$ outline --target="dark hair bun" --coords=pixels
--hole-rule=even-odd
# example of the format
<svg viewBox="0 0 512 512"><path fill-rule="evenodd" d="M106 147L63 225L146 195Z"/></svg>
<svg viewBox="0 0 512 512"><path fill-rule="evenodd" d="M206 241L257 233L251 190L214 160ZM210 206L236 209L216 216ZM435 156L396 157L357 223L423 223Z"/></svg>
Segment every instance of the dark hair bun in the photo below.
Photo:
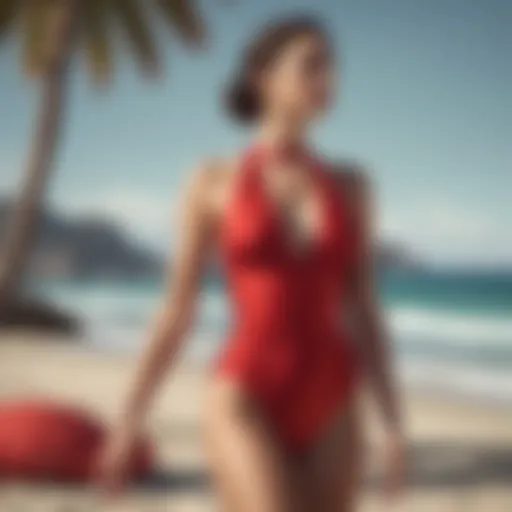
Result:
<svg viewBox="0 0 512 512"><path fill-rule="evenodd" d="M257 119L259 114L259 106L258 95L250 81L241 76L237 76L227 88L225 100L225 104L228 114L237 122L245 124L249 124Z"/></svg>

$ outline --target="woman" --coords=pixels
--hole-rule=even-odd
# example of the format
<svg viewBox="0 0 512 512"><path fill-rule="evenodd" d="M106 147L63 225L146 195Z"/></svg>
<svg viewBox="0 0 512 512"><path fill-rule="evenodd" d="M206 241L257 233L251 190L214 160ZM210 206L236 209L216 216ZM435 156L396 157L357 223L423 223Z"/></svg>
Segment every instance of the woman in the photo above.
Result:
<svg viewBox="0 0 512 512"><path fill-rule="evenodd" d="M288 18L268 26L247 48L237 76L229 91L227 105L238 120L256 127L255 142L237 158L205 162L194 175L186 195L181 239L173 263L172 284L150 344L141 360L135 384L103 458L103 484L112 491L122 483L123 471L150 400L168 369L193 318L194 303L199 289L201 272L213 250L219 251L234 312L231 336L215 363L209 387L205 424L207 454L222 505L227 510L246 512L337 512L355 510L360 473L362 428L358 413L358 393L364 369L382 411L388 435L389 485L399 484L402 456L402 433L391 370L374 299L370 266L369 192L364 178L355 171L324 161L307 146L306 137L309 126L330 105L335 73L332 46L321 24L310 18Z"/></svg>

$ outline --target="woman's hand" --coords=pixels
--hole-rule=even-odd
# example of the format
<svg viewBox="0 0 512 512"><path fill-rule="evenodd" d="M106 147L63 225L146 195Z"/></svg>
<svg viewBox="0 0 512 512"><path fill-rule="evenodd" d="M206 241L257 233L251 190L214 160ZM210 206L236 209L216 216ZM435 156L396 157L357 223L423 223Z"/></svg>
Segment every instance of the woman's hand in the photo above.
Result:
<svg viewBox="0 0 512 512"><path fill-rule="evenodd" d="M392 432L388 434L385 449L385 488L388 499L392 502L401 496L405 482L406 472L406 444L403 435L399 432Z"/></svg>
<svg viewBox="0 0 512 512"><path fill-rule="evenodd" d="M131 462L135 450L136 442L136 435L128 429L120 430L112 432L101 452L98 462L97 473L97 481L100 488L109 498L114 498L119 496L124 490L128 482Z"/></svg>

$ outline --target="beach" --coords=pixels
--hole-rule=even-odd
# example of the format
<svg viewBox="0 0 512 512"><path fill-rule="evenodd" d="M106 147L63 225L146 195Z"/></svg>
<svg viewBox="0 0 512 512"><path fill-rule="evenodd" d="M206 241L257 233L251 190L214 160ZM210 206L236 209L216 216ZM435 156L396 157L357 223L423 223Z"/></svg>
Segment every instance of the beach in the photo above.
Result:
<svg viewBox="0 0 512 512"><path fill-rule="evenodd" d="M339 361L332 342L337 337L349 355L341 366L358 371L368 361L363 345L373 345L370 371L385 388L396 379L403 405L407 452L405 492L398 502L385 503L382 422L368 389L362 389L364 475L359 512L512 512L512 229L510 126L510 65L512 1L384 2L378 0L314 2L72 1L30 3L0 0L0 85L7 115L0 116L0 410L0 497L0 512L249 512L219 510L203 444L202 419L211 364L226 346L232 361L250 361L246 375L285 443L322 415L323 381L332 391ZM142 347L155 338L154 318L164 312L157 334L184 346L151 408L135 466L144 465L149 447L157 459L149 476L130 484L119 500L107 502L96 484L6 481L6 474L51 473L87 479L104 431L119 419ZM38 399L82 409L99 422L79 420L65 408L19 408L2 408L9 401ZM359 309L363 280L366 300L370 287L376 322ZM382 341L391 356L386 362L374 341ZM332 461L346 460L328 446Z"/></svg>
<svg viewBox="0 0 512 512"><path fill-rule="evenodd" d="M407 490L402 503L391 509L412 512L509 512L512 508L512 410L488 403L416 391L405 392L404 401L410 446L410 458ZM179 361L155 403L148 424L148 430L156 447L159 469L154 479L134 485L122 500L114 504L104 504L93 488L20 484L3 485L0 489L0 508L1 512L58 511L126 511L155 512L163 511L184 512L203 512L216 510L203 456L200 419L205 386L208 378L204 365L185 357ZM35 337L19 334L4 336L0 344L0 399L41 396L84 407L109 422L115 418L130 378L135 359L134 354L101 352L63 339ZM365 479L362 512L387 510L383 504L377 476L371 474ZM369 466L378 468L378 461L373 461Z"/></svg>

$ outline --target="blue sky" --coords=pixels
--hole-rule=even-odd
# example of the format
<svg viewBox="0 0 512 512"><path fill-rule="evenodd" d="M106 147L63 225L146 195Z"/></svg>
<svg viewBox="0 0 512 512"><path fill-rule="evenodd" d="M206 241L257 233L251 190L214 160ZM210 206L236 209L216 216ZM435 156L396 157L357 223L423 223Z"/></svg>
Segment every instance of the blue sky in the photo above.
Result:
<svg viewBox="0 0 512 512"><path fill-rule="evenodd" d="M379 225L383 237L403 242L425 260L442 265L509 265L512 260L512 200L512 59L512 3L507 0L372 0L249 1L203 2L212 37L208 49L195 55L183 50L175 39L163 37L166 72L162 80L151 84L141 78L129 58L120 58L112 87L102 90L91 86L79 61L74 69L66 130L57 170L50 187L50 202L65 212L109 215L143 240L164 248L172 241L173 208L187 172L198 161L210 155L234 153L249 136L225 119L218 100L222 83L227 79L239 50L251 32L273 16L304 10L318 13L328 21L343 56L341 101L315 133L316 141L329 156L355 158L368 166L378 195ZM0 192L13 191L25 160L38 89L20 74L17 43L11 42L0 51L0 88L2 92L2 114L0 118Z"/></svg>

